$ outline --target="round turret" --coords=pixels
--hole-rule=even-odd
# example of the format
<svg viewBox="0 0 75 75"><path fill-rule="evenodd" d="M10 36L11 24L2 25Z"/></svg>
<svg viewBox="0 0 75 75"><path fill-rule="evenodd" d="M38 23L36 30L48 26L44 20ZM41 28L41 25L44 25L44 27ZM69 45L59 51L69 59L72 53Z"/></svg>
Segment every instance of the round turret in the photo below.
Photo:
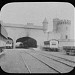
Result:
<svg viewBox="0 0 75 75"><path fill-rule="evenodd" d="M43 30L46 31L48 27L48 22L46 18L45 18L43 22Z"/></svg>
<svg viewBox="0 0 75 75"><path fill-rule="evenodd" d="M48 24L48 22L46 18L45 18L43 22L43 24L46 23L44 24Z"/></svg>

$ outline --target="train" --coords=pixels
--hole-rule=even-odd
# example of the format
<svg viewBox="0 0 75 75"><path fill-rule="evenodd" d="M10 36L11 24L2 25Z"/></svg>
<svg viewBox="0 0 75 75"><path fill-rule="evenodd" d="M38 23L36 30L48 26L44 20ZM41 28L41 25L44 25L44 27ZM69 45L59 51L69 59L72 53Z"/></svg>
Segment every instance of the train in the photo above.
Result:
<svg viewBox="0 0 75 75"><path fill-rule="evenodd" d="M75 56L75 46L63 46L63 50L65 50L66 54L69 55Z"/></svg>
<svg viewBox="0 0 75 75"><path fill-rule="evenodd" d="M12 43L7 43L6 41L6 49L12 49Z"/></svg>
<svg viewBox="0 0 75 75"><path fill-rule="evenodd" d="M69 39L66 41L64 41L62 48L67 55L70 55L75 56L75 44L74 46L75 40L73 39Z"/></svg>
<svg viewBox="0 0 75 75"><path fill-rule="evenodd" d="M12 49L13 47L13 41L9 36L7 39L6 45L6 49Z"/></svg>
<svg viewBox="0 0 75 75"><path fill-rule="evenodd" d="M68 55L74 55L75 57L75 46L73 44L74 42L73 40L73 43L69 42L65 43L64 41L64 43L60 48L59 45L60 43L58 42L61 42L55 39L52 39L48 41L44 41L44 43L43 50L48 51L55 51L56 52L61 51L61 49Z"/></svg>
<svg viewBox="0 0 75 75"><path fill-rule="evenodd" d="M58 49L59 41L54 39L52 39L48 41L44 41L44 45L43 49L47 51L58 51Z"/></svg>

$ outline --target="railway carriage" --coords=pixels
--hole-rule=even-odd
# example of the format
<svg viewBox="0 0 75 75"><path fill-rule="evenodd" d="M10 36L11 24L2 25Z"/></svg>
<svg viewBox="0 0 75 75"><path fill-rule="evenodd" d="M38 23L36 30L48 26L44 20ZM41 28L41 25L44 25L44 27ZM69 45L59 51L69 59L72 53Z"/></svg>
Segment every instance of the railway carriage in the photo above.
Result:
<svg viewBox="0 0 75 75"><path fill-rule="evenodd" d="M74 55L75 57L75 46L63 46L63 50L65 50L66 54L69 55Z"/></svg>
<svg viewBox="0 0 75 75"><path fill-rule="evenodd" d="M12 49L13 47L13 41L9 36L6 43L6 48L8 49Z"/></svg>
<svg viewBox="0 0 75 75"><path fill-rule="evenodd" d="M56 52L60 50L59 43L59 41L55 39L52 39L48 41L44 41L44 45L43 50L50 51L56 51ZM69 55L75 55L75 46L72 46L74 45L69 43L72 43L68 41L65 45L65 42L62 46L63 52L64 50L66 54Z"/></svg>
<svg viewBox="0 0 75 75"><path fill-rule="evenodd" d="M58 51L58 49L59 41L55 39L52 39L48 41L44 41L44 45L43 49L45 50L52 51Z"/></svg>

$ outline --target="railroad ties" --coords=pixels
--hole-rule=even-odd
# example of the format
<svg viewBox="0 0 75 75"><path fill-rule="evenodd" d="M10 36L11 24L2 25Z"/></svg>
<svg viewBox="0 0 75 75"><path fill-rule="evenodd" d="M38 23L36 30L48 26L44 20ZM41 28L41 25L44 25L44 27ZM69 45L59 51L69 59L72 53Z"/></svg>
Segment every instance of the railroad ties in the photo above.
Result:
<svg viewBox="0 0 75 75"><path fill-rule="evenodd" d="M41 51L29 50L25 50L22 52L20 52L20 55L22 59L25 64L25 65L27 68L30 74L31 73L66 73L72 71L74 67L75 63L75 62L62 58L54 56L50 54L50 55Z"/></svg>
<svg viewBox="0 0 75 75"><path fill-rule="evenodd" d="M54 51L55 54L51 54L51 52L42 51L38 50L37 51L33 49L12 49L14 50L11 49L9 50L5 50L5 55L3 59L3 56L0 60L1 62L5 62L3 63L1 63L1 67L3 71L10 73L67 73L71 71L72 71L75 66L75 61L71 61L70 59L59 57L55 55L57 53L55 52Z"/></svg>

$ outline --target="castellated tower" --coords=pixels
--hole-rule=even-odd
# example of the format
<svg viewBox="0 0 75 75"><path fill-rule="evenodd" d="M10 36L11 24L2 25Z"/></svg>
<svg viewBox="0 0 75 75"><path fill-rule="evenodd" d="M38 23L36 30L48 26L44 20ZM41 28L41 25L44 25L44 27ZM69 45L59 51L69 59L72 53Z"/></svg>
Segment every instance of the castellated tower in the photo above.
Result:
<svg viewBox="0 0 75 75"><path fill-rule="evenodd" d="M45 18L43 22L42 21L43 25L43 31L46 32L48 27L48 22L46 18Z"/></svg>
<svg viewBox="0 0 75 75"><path fill-rule="evenodd" d="M60 33L61 37L60 38L61 40L65 40L69 39L70 33L70 28L71 22L72 21L68 20L63 19L65 20L61 20L57 18L55 19L53 19L53 32L54 32L58 33L56 32Z"/></svg>
<svg viewBox="0 0 75 75"><path fill-rule="evenodd" d="M58 18L54 18L56 19L53 19L53 32L56 32L54 33L58 32L58 25L60 20Z"/></svg>

